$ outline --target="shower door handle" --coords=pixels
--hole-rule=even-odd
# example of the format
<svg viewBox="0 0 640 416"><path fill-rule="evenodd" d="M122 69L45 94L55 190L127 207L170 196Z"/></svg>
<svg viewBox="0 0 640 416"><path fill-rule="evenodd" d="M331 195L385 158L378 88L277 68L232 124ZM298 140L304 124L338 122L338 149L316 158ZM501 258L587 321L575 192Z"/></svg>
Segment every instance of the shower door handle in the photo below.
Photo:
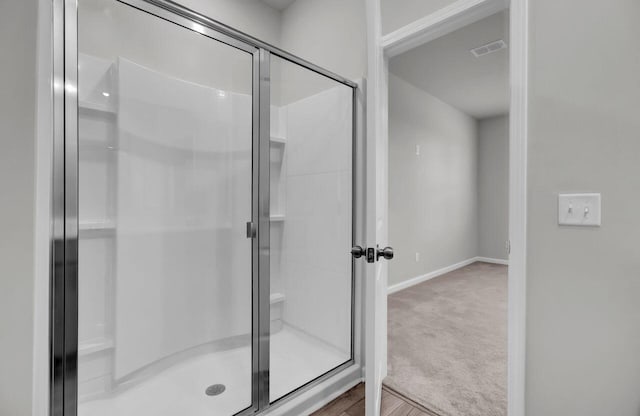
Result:
<svg viewBox="0 0 640 416"><path fill-rule="evenodd" d="M253 239L256 238L256 228L254 223L250 221L246 223L246 234L247 238Z"/></svg>

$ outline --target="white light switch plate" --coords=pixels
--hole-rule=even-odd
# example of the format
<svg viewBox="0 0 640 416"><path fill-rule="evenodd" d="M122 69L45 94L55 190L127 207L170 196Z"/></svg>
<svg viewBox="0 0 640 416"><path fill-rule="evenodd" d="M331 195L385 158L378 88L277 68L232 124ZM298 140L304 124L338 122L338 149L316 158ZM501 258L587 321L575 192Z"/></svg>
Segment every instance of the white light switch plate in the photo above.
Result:
<svg viewBox="0 0 640 416"><path fill-rule="evenodd" d="M561 225L586 226L601 226L601 195L598 193L583 193L581 194L559 194L558 201L558 223Z"/></svg>

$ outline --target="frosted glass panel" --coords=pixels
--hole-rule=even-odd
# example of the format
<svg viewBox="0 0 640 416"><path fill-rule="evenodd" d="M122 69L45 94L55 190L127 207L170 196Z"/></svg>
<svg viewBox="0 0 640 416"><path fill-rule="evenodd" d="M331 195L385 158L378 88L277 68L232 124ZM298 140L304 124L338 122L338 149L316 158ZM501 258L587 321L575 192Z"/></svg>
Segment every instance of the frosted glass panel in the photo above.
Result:
<svg viewBox="0 0 640 416"><path fill-rule="evenodd" d="M252 55L113 0L79 0L79 228L79 416L187 415L228 416L251 406L252 370L251 366L252 300L251 240L246 238L245 223L251 220L252 173ZM223 395L207 395L208 387L218 384L226 386Z"/></svg>
<svg viewBox="0 0 640 416"><path fill-rule="evenodd" d="M351 359L352 291L352 261L350 253L352 236L352 89L288 61L272 57L271 145L270 177L271 183L271 267L272 327L270 347L270 400L274 401Z"/></svg>

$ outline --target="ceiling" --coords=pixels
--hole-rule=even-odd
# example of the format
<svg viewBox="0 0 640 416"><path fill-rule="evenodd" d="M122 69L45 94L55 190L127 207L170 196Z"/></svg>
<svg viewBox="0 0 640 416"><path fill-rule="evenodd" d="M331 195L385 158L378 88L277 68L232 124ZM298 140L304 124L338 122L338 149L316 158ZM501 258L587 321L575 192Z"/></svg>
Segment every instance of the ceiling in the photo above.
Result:
<svg viewBox="0 0 640 416"><path fill-rule="evenodd" d="M271 7L281 11L284 10L297 0L260 0L264 3L265 3Z"/></svg>
<svg viewBox="0 0 640 416"><path fill-rule="evenodd" d="M509 108L508 55L508 48L477 58L469 51L474 48L501 39L508 43L508 12L501 12L408 51L391 59L389 69L391 73L422 89L473 117L480 119L507 113Z"/></svg>

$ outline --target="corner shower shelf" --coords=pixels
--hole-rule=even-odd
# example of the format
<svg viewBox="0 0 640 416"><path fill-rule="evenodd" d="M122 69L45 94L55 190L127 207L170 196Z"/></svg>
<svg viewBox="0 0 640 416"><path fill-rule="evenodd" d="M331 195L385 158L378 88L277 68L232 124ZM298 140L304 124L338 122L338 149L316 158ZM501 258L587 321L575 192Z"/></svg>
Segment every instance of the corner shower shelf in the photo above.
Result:
<svg viewBox="0 0 640 416"><path fill-rule="evenodd" d="M286 143L286 139L281 137L275 136L271 136L270 138L270 142L276 145L280 145L284 146Z"/></svg>
<svg viewBox="0 0 640 416"><path fill-rule="evenodd" d="M117 115L115 110L104 105L87 101L79 101L78 106L80 110L87 110L93 112L101 113L112 116Z"/></svg>
<svg viewBox="0 0 640 416"><path fill-rule="evenodd" d="M82 234L96 234L115 231L116 225L114 221L108 220L92 220L88 221L80 221L78 227L79 232Z"/></svg>
<svg viewBox="0 0 640 416"><path fill-rule="evenodd" d="M78 346L78 356L85 356L103 351L105 351L113 348L114 344L113 340L106 338L99 338L91 340L84 342L80 342Z"/></svg>
<svg viewBox="0 0 640 416"><path fill-rule="evenodd" d="M283 214L272 214L270 217L270 221L273 222L283 222L285 219L285 215Z"/></svg>
<svg viewBox="0 0 640 416"><path fill-rule="evenodd" d="M270 295L270 304L274 304L284 302L285 298L285 295L281 293L274 293Z"/></svg>

